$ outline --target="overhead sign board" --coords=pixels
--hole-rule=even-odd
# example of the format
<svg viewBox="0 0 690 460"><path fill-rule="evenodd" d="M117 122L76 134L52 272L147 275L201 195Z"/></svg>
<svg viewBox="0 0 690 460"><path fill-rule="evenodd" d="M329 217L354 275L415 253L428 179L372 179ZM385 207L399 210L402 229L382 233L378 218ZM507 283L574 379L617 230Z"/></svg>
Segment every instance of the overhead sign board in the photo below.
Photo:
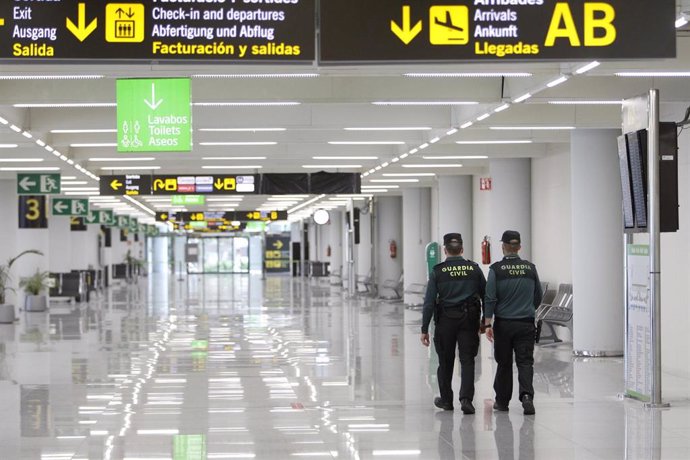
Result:
<svg viewBox="0 0 690 460"><path fill-rule="evenodd" d="M256 193L258 180L256 175L207 175L193 176L157 175L152 177L152 195L199 194L225 194L248 193Z"/></svg>
<svg viewBox="0 0 690 460"><path fill-rule="evenodd" d="M408 0L327 0L320 3L320 63L412 61L490 61L671 58L676 56L675 5L674 0L597 0L481 0L457 2L412 2ZM357 33L343 24L356 24L358 29L367 33Z"/></svg>
<svg viewBox="0 0 690 460"><path fill-rule="evenodd" d="M60 177L60 173L31 174L17 173L17 193L20 195L56 194L60 194L61 190Z"/></svg>
<svg viewBox="0 0 690 460"><path fill-rule="evenodd" d="M87 199L52 198L51 204L52 216L68 216L87 217L89 214L89 200Z"/></svg>
<svg viewBox="0 0 690 460"><path fill-rule="evenodd" d="M174 222L211 222L218 221L227 223L232 222L244 222L259 221L261 222L287 220L288 216L287 211L208 211L202 212L180 212L174 213L156 212L156 221L165 222L169 221Z"/></svg>
<svg viewBox="0 0 690 460"><path fill-rule="evenodd" d="M86 216L84 220L86 224L91 224L112 225L114 222L114 216L112 210L90 210L88 216Z"/></svg>
<svg viewBox="0 0 690 460"><path fill-rule="evenodd" d="M191 80L187 78L167 78L163 79L118 79L116 83L118 151L127 152L191 151Z"/></svg>
<svg viewBox="0 0 690 460"><path fill-rule="evenodd" d="M206 201L206 197L203 195L175 195L171 197L171 204L174 205L184 206L191 205L204 205Z"/></svg>
<svg viewBox="0 0 690 460"><path fill-rule="evenodd" d="M46 196L42 195L29 196L25 195L20 195L18 198L18 228L23 229L27 229L48 228L48 222L46 204Z"/></svg>
<svg viewBox="0 0 690 460"><path fill-rule="evenodd" d="M104 2L79 0L36 0L32 1L3 1L0 6L0 59L50 61L65 59L170 61L191 60L209 62L243 62L260 61L289 63L315 60L315 0L246 0L241 2L232 0L165 1L149 0Z"/></svg>
<svg viewBox="0 0 690 460"><path fill-rule="evenodd" d="M100 176L99 189L101 196L121 196L126 195L131 196L150 195L151 191L151 175L109 175L109 176Z"/></svg>
<svg viewBox="0 0 690 460"><path fill-rule="evenodd" d="M266 240L264 258L265 262L266 272L271 273L290 272L290 252L291 240L289 236L277 235L266 235Z"/></svg>

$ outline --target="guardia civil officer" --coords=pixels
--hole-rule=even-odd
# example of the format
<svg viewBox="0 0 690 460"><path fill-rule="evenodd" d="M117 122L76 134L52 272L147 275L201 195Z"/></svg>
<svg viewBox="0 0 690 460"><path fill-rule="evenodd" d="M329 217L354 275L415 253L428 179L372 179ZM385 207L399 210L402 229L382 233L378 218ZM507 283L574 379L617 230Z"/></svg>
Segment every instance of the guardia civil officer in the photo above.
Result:
<svg viewBox="0 0 690 460"><path fill-rule="evenodd" d="M525 414L530 415L535 413L534 403L533 375L535 332L535 312L542 299L542 289L535 265L519 257L518 253L521 248L521 237L518 231L506 230L501 237L504 259L491 265L488 276L484 305L485 323L487 338L494 343L494 354L497 365L494 387L496 396L493 408L498 411L508 411L508 407L513 391L512 363L514 354L518 371L519 397ZM493 329L490 328L493 318Z"/></svg>
<svg viewBox="0 0 690 460"><path fill-rule="evenodd" d="M448 233L443 238L446 260L433 268L427 286L424 302L421 342L426 346L430 345L428 329L433 315L435 323L434 345L439 358L439 364L437 372L440 395L433 401L436 407L446 410L453 410L453 399L452 380L456 346L461 366L461 384L459 396L462 411L466 414L475 414L475 409L472 403L474 392L474 370L475 358L478 352L481 311L481 300L485 294L486 281L482 271L477 264L462 257L463 249L462 236L458 233Z"/></svg>

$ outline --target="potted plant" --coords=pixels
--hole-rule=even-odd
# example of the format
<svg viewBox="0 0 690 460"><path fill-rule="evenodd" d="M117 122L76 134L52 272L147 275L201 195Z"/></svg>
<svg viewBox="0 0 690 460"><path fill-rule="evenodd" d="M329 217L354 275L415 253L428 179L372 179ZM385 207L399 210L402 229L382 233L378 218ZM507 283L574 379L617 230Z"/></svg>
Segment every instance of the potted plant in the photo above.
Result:
<svg viewBox="0 0 690 460"><path fill-rule="evenodd" d="M39 271L38 268L32 276L20 280L19 286L23 288L26 294L25 301L25 311L38 312L47 310L47 296L43 293L49 286L49 282L50 276L49 272L43 271Z"/></svg>
<svg viewBox="0 0 690 460"><path fill-rule="evenodd" d="M0 264L0 323L12 323L15 319L15 315L14 306L10 304L6 304L6 294L8 290L14 292L14 289L10 286L11 280L10 270L14 263L21 257L28 254L44 255L39 251L35 250L26 250L14 257L9 259L6 264Z"/></svg>

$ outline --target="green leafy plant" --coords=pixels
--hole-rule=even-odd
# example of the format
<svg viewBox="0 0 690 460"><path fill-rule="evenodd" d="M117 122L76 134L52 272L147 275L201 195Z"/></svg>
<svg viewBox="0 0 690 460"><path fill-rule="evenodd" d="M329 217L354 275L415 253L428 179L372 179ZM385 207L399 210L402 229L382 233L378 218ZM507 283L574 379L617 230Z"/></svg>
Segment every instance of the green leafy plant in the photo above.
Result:
<svg viewBox="0 0 690 460"><path fill-rule="evenodd" d="M145 261L141 259L139 259L135 257L131 254L131 250L128 250L125 256L125 263L134 266L143 267L145 263Z"/></svg>
<svg viewBox="0 0 690 460"><path fill-rule="evenodd" d="M4 304L6 299L6 292L10 291L14 292L14 289L9 285L12 281L10 273L11 268L16 261L21 257L25 255L30 254L43 255L42 252L35 250L26 250L14 257L9 259L6 264L0 264L0 304Z"/></svg>
<svg viewBox="0 0 690 460"><path fill-rule="evenodd" d="M48 281L50 277L49 272L44 271L40 271L37 269L35 273L31 276L27 278L20 280L19 286L24 289L27 294L32 295L38 295L47 288L49 287Z"/></svg>

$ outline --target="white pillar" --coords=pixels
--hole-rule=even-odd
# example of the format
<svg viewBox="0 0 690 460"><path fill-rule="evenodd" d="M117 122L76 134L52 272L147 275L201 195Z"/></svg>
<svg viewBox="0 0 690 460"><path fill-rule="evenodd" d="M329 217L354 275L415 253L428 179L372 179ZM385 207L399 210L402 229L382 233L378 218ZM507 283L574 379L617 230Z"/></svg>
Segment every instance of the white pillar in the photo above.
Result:
<svg viewBox="0 0 690 460"><path fill-rule="evenodd" d="M402 272L403 266L402 211L402 198L397 196L392 196L388 197L377 197L376 202L376 223L377 233L375 237L378 243L376 268L377 272L377 281L381 295L387 297L393 296L394 292L388 292L383 290L383 282L386 280L398 280ZM391 241L395 241L398 249L395 259L390 257L389 247Z"/></svg>
<svg viewBox="0 0 690 460"><path fill-rule="evenodd" d="M617 140L620 130L592 130L576 130L571 135L571 182L573 290L573 349L576 354L582 353L598 355L622 355L624 326L623 271L622 198L617 151Z"/></svg>
<svg viewBox="0 0 690 460"><path fill-rule="evenodd" d="M328 224L324 225L325 229L324 233L325 237L324 240L325 250L330 246L330 257L326 257L325 260L330 263L330 271L342 274L343 256L342 240L343 226L342 212L335 210L329 211L330 217Z"/></svg>
<svg viewBox="0 0 690 460"><path fill-rule="evenodd" d="M403 241L402 250L405 255L403 262L403 267L406 287L413 283L426 283L427 279L425 256L425 247L431 240L430 208L431 202L431 193L429 188L411 188L403 190ZM406 293L404 299L405 303L417 302L419 299Z"/></svg>
<svg viewBox="0 0 690 460"><path fill-rule="evenodd" d="M371 215L362 213L363 208L360 202L356 202L355 206L360 208L360 221L359 225L360 243L355 245L357 266L356 271L358 275L367 276L369 275L372 267L371 252L372 237L371 232Z"/></svg>
<svg viewBox="0 0 690 460"><path fill-rule="evenodd" d="M439 176L438 181L437 195L438 231L435 236L437 242L442 245L442 238L444 234L453 232L462 233L464 245L464 257L474 260L473 241L472 176L466 175L464 176Z"/></svg>
<svg viewBox="0 0 690 460"><path fill-rule="evenodd" d="M70 272L71 269L77 269L72 264L72 242L73 234L80 233L71 231L70 217L55 216L50 218L49 227L49 237L50 251L47 255L49 259L49 269L51 272L64 273Z"/></svg>
<svg viewBox="0 0 690 460"><path fill-rule="evenodd" d="M152 237L152 245L153 273L167 273L169 260L168 244L170 239L166 237Z"/></svg>

